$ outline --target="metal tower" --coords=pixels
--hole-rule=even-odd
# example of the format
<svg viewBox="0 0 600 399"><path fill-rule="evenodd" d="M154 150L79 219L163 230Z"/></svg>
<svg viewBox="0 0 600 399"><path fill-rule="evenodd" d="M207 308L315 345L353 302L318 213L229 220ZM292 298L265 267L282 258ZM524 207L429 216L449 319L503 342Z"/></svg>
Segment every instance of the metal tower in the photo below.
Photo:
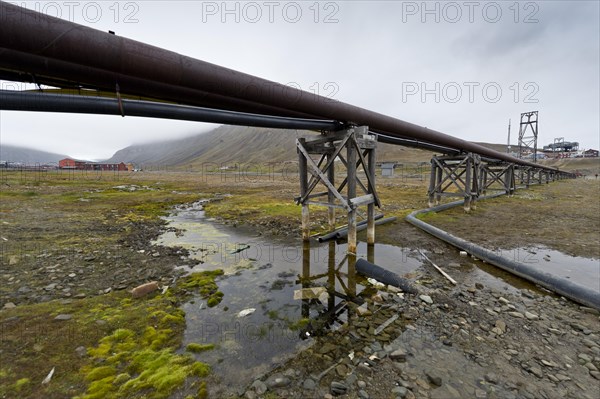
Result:
<svg viewBox="0 0 600 399"><path fill-rule="evenodd" d="M529 153L533 154L533 162L537 162L537 148L538 126L538 111L532 111L532 112L521 113L519 136L519 158L523 158L524 155Z"/></svg>

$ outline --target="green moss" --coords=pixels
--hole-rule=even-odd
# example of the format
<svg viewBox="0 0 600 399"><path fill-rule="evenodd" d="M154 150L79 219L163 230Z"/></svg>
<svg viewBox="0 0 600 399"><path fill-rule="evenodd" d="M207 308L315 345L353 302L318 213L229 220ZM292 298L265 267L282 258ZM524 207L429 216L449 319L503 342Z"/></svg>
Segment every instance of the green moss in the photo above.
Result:
<svg viewBox="0 0 600 399"><path fill-rule="evenodd" d="M175 354L170 350L155 351L148 349L140 351L133 356L132 363L130 367L132 372L140 373L137 377L130 380L122 386L124 392L138 391L142 390L151 389L155 390L157 394L153 397L165 397L177 387L181 386L190 375L195 375L195 370L192 362L190 358Z"/></svg>
<svg viewBox="0 0 600 399"><path fill-rule="evenodd" d="M210 309L211 308L218 305L220 302L220 298L216 297L210 297L207 301L207 305Z"/></svg>
<svg viewBox="0 0 600 399"><path fill-rule="evenodd" d="M22 378L18 380L17 380L15 384L14 385L14 389L18 392L20 392L24 387L30 383L30 379L28 378Z"/></svg>
<svg viewBox="0 0 600 399"><path fill-rule="evenodd" d="M180 333L185 326L185 313L169 300L162 297L157 297L144 301L125 302L128 306L116 311L109 307L98 306L95 310L110 316L114 321L129 328L117 328L108 335L100 339L97 346L88 350L93 361L102 363L100 367L82 369L86 380L91 382L86 393L81 399L108 397L115 398L143 397L150 398L167 398L190 379L204 378L211 371L208 365L196 361L189 355L176 354L179 345ZM199 345L190 347L198 352L211 349L213 345ZM223 294L214 290L209 298L221 298ZM127 316L137 314L134 324L131 319L127 324ZM210 277L210 281L214 283L214 277Z"/></svg>
<svg viewBox="0 0 600 399"><path fill-rule="evenodd" d="M306 318L303 318L289 325L290 330L294 331L299 330L304 328L310 323L310 319Z"/></svg>
<svg viewBox="0 0 600 399"><path fill-rule="evenodd" d="M174 324L181 324L185 323L185 317L179 314L167 314L162 318L160 322L162 326L168 326Z"/></svg>
<svg viewBox="0 0 600 399"><path fill-rule="evenodd" d="M94 381L103 379L110 376L114 376L116 373L116 369L112 366L101 366L91 370L86 376L86 379L90 381Z"/></svg>
<svg viewBox="0 0 600 399"><path fill-rule="evenodd" d="M207 376L210 372L210 366L204 363L199 362L195 362L191 367L191 370L193 374L199 377L203 377Z"/></svg>
<svg viewBox="0 0 600 399"><path fill-rule="evenodd" d="M206 383L204 382L202 382L199 387L197 395L197 399L204 399L208 397L208 393Z"/></svg>
<svg viewBox="0 0 600 399"><path fill-rule="evenodd" d="M186 350L190 352L197 353L205 351L214 349L214 344L205 344L191 343L186 346Z"/></svg>
<svg viewBox="0 0 600 399"><path fill-rule="evenodd" d="M108 376L108 377L92 382L88 388L88 393L82 398L89 399L100 399L110 397L114 387L113 383L115 376Z"/></svg>
<svg viewBox="0 0 600 399"><path fill-rule="evenodd" d="M217 305L221 302L224 295L221 291L218 291L218 287L215 281L216 278L224 274L223 270L219 269L212 271L204 271L192 274L186 277L180 284L178 289L197 290L202 298L207 299L207 307L213 307Z"/></svg>
<svg viewBox="0 0 600 399"><path fill-rule="evenodd" d="M131 379L131 378L130 374L126 373L122 373L118 375L117 375L114 380L113 383L115 385L121 385L127 381Z"/></svg>

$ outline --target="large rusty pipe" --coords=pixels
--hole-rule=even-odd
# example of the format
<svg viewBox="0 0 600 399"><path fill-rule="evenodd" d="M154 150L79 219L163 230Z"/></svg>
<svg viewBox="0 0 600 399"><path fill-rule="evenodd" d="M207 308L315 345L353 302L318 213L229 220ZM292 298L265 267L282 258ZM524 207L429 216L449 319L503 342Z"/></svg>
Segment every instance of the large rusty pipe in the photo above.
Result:
<svg viewBox="0 0 600 399"><path fill-rule="evenodd" d="M384 115L250 75L178 54L174 52L49 16L4 2L0 2L0 69L6 68L6 50L14 50L52 60L64 61L84 67L105 70L123 77L135 77L146 81L213 94L262 106L279 108L285 110L273 115L290 116L287 112L300 112L299 116L346 121L368 126L373 131L395 137L410 138L514 163L550 169L452 136ZM81 84L89 84L93 76L80 76ZM61 75L59 71L51 71L54 76L69 80L69 75ZM184 104L197 105L188 103L183 93L176 101ZM129 95L129 87L119 82L121 91ZM238 109L247 112L255 112L251 109ZM107 85L113 85L115 80L111 80ZM131 94L150 95L138 92ZM14 64L9 69L14 70Z"/></svg>
<svg viewBox="0 0 600 399"><path fill-rule="evenodd" d="M308 118L313 116L294 111L287 110L277 107L267 106L244 100L160 82L146 80L135 76L124 75L92 66L84 66L60 60L48 58L9 49L0 49L1 65L8 70L0 71L0 78L15 79L32 83L63 87L83 87L102 90L109 92L115 92L117 83L122 94L154 98L189 105L211 108L216 108L239 112L256 113L289 117ZM19 69L22 76L17 76Z"/></svg>

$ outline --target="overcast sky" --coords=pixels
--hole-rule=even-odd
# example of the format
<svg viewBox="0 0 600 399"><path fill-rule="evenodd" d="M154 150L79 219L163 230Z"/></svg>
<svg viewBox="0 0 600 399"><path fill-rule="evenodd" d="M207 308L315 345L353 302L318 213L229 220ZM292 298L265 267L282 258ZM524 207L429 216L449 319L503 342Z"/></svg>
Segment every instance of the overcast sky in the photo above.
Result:
<svg viewBox="0 0 600 399"><path fill-rule="evenodd" d="M187 1L133 1L116 3L111 1L15 2L48 14L174 51L196 58L333 98L444 132L467 140L506 143L509 117L512 121L511 143L517 143L520 113L539 110L539 147L558 137L580 142L582 148L600 148L600 84L599 1L474 2L348 1L259 1L255 2ZM131 144L187 136L209 130L215 126L207 124L126 117L14 112L1 111L0 116L0 140L2 144L16 144L87 159L102 159ZM23 89L25 85L2 81L2 89Z"/></svg>

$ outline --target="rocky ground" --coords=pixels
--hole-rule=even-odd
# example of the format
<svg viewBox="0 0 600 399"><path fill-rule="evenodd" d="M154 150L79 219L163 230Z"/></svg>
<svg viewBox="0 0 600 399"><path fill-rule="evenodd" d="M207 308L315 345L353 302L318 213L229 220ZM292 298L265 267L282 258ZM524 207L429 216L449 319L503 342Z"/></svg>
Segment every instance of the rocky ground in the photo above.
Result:
<svg viewBox="0 0 600 399"><path fill-rule="evenodd" d="M352 304L348 306L350 316L348 324L338 330L316 339L313 347L268 375L255 381L242 395L247 398L268 397L293 398L467 398L597 398L600 394L600 320L598 312L531 287L523 290L500 289L477 283L453 287L437 273L423 270L417 280L433 282L421 287L418 295L403 294L393 287L382 288L374 294L368 294L365 299L366 309ZM462 276L455 267L451 273L459 282Z"/></svg>
<svg viewBox="0 0 600 399"><path fill-rule="evenodd" d="M394 289L366 295L367 313L349 304L349 323L339 330L317 338L313 347L273 372L256 381L242 394L246 397L317 398L339 397L358 398L600 398L600 312L579 305L479 262L477 266L457 256L455 251L405 223L383 230L377 241L429 250L434 261L445 268L459 283L454 287L439 274L425 266L413 277L421 291L421 295L397 294ZM578 180L537 187L531 190L518 192L514 198L501 199L496 203L481 203L478 211L466 216L457 208L451 214L431 218L433 223L490 248L509 248L523 244L544 245L569 253L598 257L599 202L597 182ZM479 268L494 276L484 281L472 273L473 268ZM493 228L489 229L489 220L505 220Z"/></svg>
<svg viewBox="0 0 600 399"><path fill-rule="evenodd" d="M489 267L458 256L456 251L403 222L378 229L378 242L423 249L459 283L454 286L426 264L410 277L420 292L414 296L389 287L370 287L361 294L362 303L346 303L347 323L339 329L314 338L314 345L275 370L258 378L239 395L248 398L483 398L599 398L600 392L600 314ZM0 273L0 322L9 323L13 309L57 299L84 303L97 297L119 295L145 281L158 280L165 285L177 275L173 267L188 262L185 250L152 245L152 240L165 228L152 209L140 206L155 201L162 211L173 204L191 202L221 192L238 192L230 202L223 201L211 211L229 224L251 224L259 234L297 234L298 209L289 201L297 186L292 182L268 183L272 197L265 198L263 183L234 187L228 182L206 184L178 183L167 187L152 176L130 195L115 188L116 182L87 182L75 188L68 182L3 186L2 211L2 261ZM598 215L598 182L575 191L572 185L557 183L535 188L489 207L482 205L459 224L452 223L463 216L460 212L432 221L442 226L462 226L453 233L493 247L523 242L512 221L489 228L489 220L517 220L520 214L535 225L526 231L528 242L552 245L559 250L596 256ZM402 215L424 203L424 185L409 186L390 180L381 183L385 214ZM18 347L0 337L0 353L18 359L31 359L31 368L43 357L30 348ZM550 209L565 210L564 197L576 211L574 219L561 214L548 220L542 216ZM209 391L220 397L217 376L213 376ZM493 276L481 280L473 270L484 270ZM97 345L90 339L73 347ZM561 224L560 232L542 226ZM500 236L492 231L497 227L504 233ZM54 323L54 315L47 317L48 323ZM54 397L69 397L56 391ZM322 215L316 214L314 219L318 224ZM399 198L397 189L408 195ZM583 229L582 220L591 220ZM500 209L509 206L512 212Z"/></svg>

